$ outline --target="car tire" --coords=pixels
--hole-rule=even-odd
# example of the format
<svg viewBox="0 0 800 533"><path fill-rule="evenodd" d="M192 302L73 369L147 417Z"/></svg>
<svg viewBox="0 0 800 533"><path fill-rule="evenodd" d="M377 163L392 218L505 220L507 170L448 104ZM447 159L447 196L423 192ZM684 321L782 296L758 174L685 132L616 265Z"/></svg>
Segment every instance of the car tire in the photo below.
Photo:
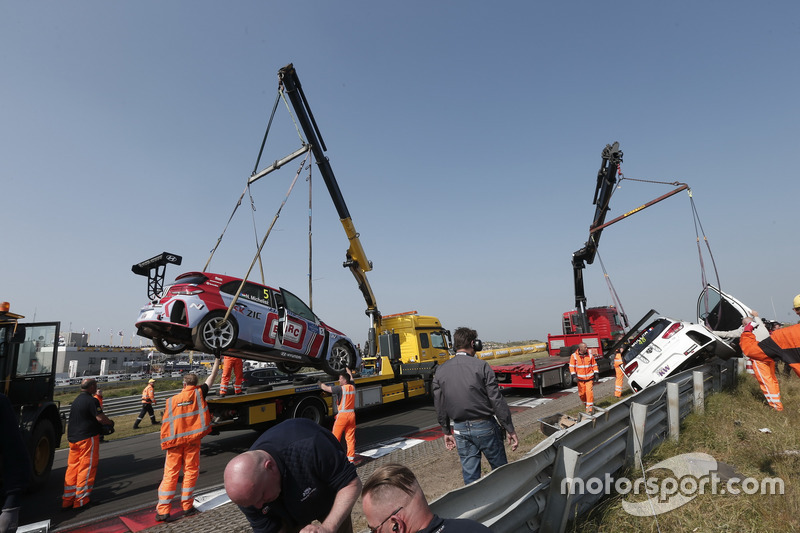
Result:
<svg viewBox="0 0 800 533"><path fill-rule="evenodd" d="M338 341L332 348L329 356L323 363L322 367L325 372L334 377L338 377L339 373L343 371L347 368L353 368L355 364L355 357L354 350L345 341Z"/></svg>
<svg viewBox="0 0 800 533"><path fill-rule="evenodd" d="M236 321L233 317L229 317L227 321L223 321L225 313L221 311L215 311L207 315L201 320L196 329L194 343L196 349L212 354L216 351L224 352L234 346L238 336L238 325Z"/></svg>
<svg viewBox="0 0 800 533"><path fill-rule="evenodd" d="M56 437L55 429L51 420L47 419L42 419L37 424L33 430L31 444L31 453L32 471L31 490L35 490L43 486L48 479L53 464L55 451Z"/></svg>
<svg viewBox="0 0 800 533"><path fill-rule="evenodd" d="M276 364L276 368L280 371L286 374L294 374L298 372L302 367L300 363L290 362L280 362Z"/></svg>
<svg viewBox="0 0 800 533"><path fill-rule="evenodd" d="M187 346L183 343L173 343L166 340L162 338L153 338L153 343L157 351L169 355L175 355L180 353L186 350Z"/></svg>

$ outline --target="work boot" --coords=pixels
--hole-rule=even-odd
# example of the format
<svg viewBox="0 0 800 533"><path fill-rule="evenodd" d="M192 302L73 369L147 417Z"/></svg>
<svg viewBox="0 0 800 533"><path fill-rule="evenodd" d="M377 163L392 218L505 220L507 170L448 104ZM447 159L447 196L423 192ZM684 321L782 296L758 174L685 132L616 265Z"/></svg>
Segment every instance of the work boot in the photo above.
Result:
<svg viewBox="0 0 800 533"><path fill-rule="evenodd" d="M139 429L139 423L142 421L139 419L137 419L134 424L133 427L133 429Z"/></svg>
<svg viewBox="0 0 800 533"><path fill-rule="evenodd" d="M169 517L170 516L169 513L165 514L162 514L156 513L155 519L159 522L163 522L167 520Z"/></svg>
<svg viewBox="0 0 800 533"><path fill-rule="evenodd" d="M156 425L160 423L154 418L151 418L151 421L152 425Z"/></svg>

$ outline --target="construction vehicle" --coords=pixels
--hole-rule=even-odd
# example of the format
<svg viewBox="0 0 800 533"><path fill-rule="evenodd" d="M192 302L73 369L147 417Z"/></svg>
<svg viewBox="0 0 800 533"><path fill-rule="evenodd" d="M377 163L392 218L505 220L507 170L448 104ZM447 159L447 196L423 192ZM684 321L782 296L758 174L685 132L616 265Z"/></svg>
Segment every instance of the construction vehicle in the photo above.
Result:
<svg viewBox="0 0 800 533"><path fill-rule="evenodd" d="M685 183L671 183L677 188L606 223L611 197L618 181L623 154L617 141L603 148L601 166L597 176L593 203L596 207L594 217L589 229L589 238L582 247L572 254L575 302L575 308L562 314L562 334L548 334L547 349L550 357L546 360L532 361L530 365L505 365L494 368L500 387L535 388L541 389L552 385L569 386L573 383L569 376L569 356L577 350L578 344L585 343L588 349L595 357L601 374L612 370L613 364L607 354L612 354L615 342L623 336L629 324L626 316L619 306L587 307L583 276L586 265L594 263L602 231L607 227L688 188Z"/></svg>
<svg viewBox="0 0 800 533"><path fill-rule="evenodd" d="M293 65L289 64L278 72L280 84L294 111L295 118L302 130L307 143L305 147L270 167L251 176L250 183L309 149L318 166L349 242L343 266L351 271L366 302L365 314L369 317L368 334L362 356L362 368L356 370L356 408L368 407L429 394L432 377L437 365L447 360L451 353L451 336L436 317L420 315L415 311L383 316L379 309L366 273L372 270L372 263L368 260L328 159L325 154L326 148ZM331 396L320 389L315 378L303 382L267 390L248 390L246 394L223 398L209 397L208 402L215 430L234 429L249 427L260 429L287 418L305 417L319 422L332 411Z"/></svg>
<svg viewBox="0 0 800 533"><path fill-rule="evenodd" d="M0 310L0 391L9 398L13 406L30 456L32 469L31 490L40 489L49 476L53 463L55 450L60 446L67 420L59 413L59 403L53 401L56 363L60 338L60 322L40 323L19 323L23 316L10 312L10 303L1 302Z"/></svg>

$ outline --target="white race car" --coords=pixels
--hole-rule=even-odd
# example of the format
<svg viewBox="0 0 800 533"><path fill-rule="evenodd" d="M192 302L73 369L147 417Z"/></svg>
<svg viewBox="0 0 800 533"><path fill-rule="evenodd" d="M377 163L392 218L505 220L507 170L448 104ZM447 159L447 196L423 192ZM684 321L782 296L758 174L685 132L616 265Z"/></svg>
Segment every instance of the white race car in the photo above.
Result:
<svg viewBox="0 0 800 533"><path fill-rule="evenodd" d="M752 314L752 310L741 302L708 284L699 296L697 309L698 323L682 321L663 316L652 310L639 321L620 342L625 349L623 370L628 379L629 386L636 392L663 380L668 376L686 369L714 356L725 359L741 355L737 339L724 339L711 331L730 331L739 328L743 318Z"/></svg>

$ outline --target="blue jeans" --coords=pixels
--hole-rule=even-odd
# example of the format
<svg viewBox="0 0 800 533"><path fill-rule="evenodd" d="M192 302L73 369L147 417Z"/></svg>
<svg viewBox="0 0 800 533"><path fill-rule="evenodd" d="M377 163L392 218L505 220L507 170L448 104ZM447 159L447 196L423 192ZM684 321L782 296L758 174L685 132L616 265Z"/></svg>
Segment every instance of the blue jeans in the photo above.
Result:
<svg viewBox="0 0 800 533"><path fill-rule="evenodd" d="M508 463L505 451L501 428L493 418L488 420L459 422L453 424L455 440L462 467L462 476L466 485L480 478L481 472L481 452L486 458L493 469Z"/></svg>

